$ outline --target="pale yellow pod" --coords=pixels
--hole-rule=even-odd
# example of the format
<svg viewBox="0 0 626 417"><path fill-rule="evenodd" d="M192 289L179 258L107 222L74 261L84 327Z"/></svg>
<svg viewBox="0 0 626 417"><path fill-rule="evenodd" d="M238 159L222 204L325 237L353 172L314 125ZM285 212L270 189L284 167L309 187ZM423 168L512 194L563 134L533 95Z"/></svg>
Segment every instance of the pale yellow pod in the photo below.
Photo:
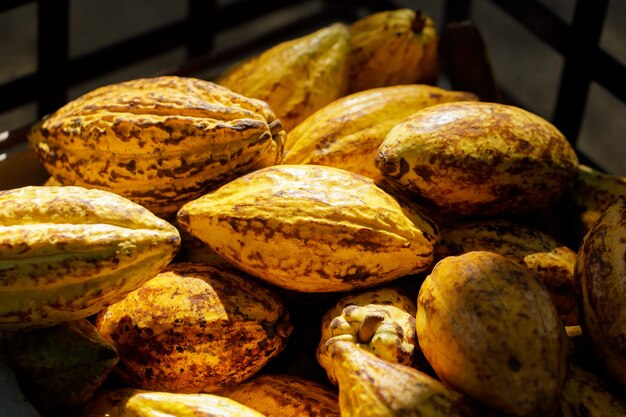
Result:
<svg viewBox="0 0 626 417"><path fill-rule="evenodd" d="M153 277L169 263L179 249L180 237L175 227L138 205L118 195L100 190L88 190L81 187L31 186L0 192L0 330L19 330L51 326L63 322L87 317L118 301Z"/></svg>
<svg viewBox="0 0 626 417"><path fill-rule="evenodd" d="M567 368L568 339L555 307L546 288L537 276L526 268L498 254L482 251L476 251L457 256L450 256L438 262L432 272L425 280L419 292L416 320L416 332L421 349L434 370L443 382L483 404L512 416L526 416L547 415L556 411Z"/></svg>
<svg viewBox="0 0 626 417"><path fill-rule="evenodd" d="M402 206L392 197L376 186L371 179L337 168L313 165L281 165L256 171L229 183L214 192L187 204L177 213L178 224L185 230L205 242L228 261L245 271L274 285L302 292L333 292L369 287L391 281L402 276L424 270L430 265L438 234L436 225L420 213L407 206Z"/></svg>
<svg viewBox="0 0 626 417"><path fill-rule="evenodd" d="M247 97L251 97L266 101L271 107L287 132L315 111L347 93L348 83L350 33L346 25L337 23L323 28L305 36L281 43L267 50L258 56L239 65L219 77L216 82L233 90Z"/></svg>
<svg viewBox="0 0 626 417"><path fill-rule="evenodd" d="M211 394L191 394L149 391L130 388L119 388L104 391L98 394L90 404L77 415L81 417L205 417L265 417L264 415L246 406L228 398Z"/></svg>
<svg viewBox="0 0 626 417"><path fill-rule="evenodd" d="M220 392L220 394L258 411L268 417L340 417L339 403L337 395L331 388L305 378L278 374L258 375L249 380Z"/></svg>
<svg viewBox="0 0 626 417"><path fill-rule="evenodd" d="M288 164L313 164L333 166L361 174L378 180L382 176L375 164L378 149L389 131L398 123L418 110L436 104L453 101L476 100L476 96L470 93L448 90L422 84L413 84L375 88L352 94L334 101L315 112L295 127L288 135L283 163Z"/></svg>
<svg viewBox="0 0 626 417"><path fill-rule="evenodd" d="M575 275L575 283L579 296L581 323L585 334L590 339L598 361L613 378L621 385L622 389L626 389L626 198L622 198L613 201L584 238L578 253Z"/></svg>
<svg viewBox="0 0 626 417"><path fill-rule="evenodd" d="M101 189L119 194L142 205L162 217L172 215L186 202L200 196L226 182L250 171L281 162L285 132L267 103L237 94L226 88L203 80L171 76L164 76L127 81L98 88L70 102L34 126L28 134L29 144L48 172L62 184Z"/></svg>
<svg viewBox="0 0 626 417"><path fill-rule="evenodd" d="M225 386L239 383L252 376L283 349L292 328L286 307L275 294L250 278L237 273L202 264L180 263L172 265L123 300L102 311L97 317L96 326L106 340L115 346L121 358L116 370L122 379L131 386L149 390L188 393L199 392L214 392Z"/></svg>
<svg viewBox="0 0 626 417"><path fill-rule="evenodd" d="M419 348L415 332L415 317L416 307L415 302L410 299L398 289L391 287L379 287L356 293L351 293L343 297L327 310L322 318L321 329L321 336L316 352L317 360L325 370L331 383L337 384L336 378L330 353L331 340L346 340L384 360L409 366L413 366Z"/></svg>
<svg viewBox="0 0 626 417"><path fill-rule="evenodd" d="M360 348L350 341L336 340L330 343L330 350L339 388L339 402L342 417L383 417L392 416L415 417L473 417L478 415L462 395L447 387L439 381L411 367L386 361Z"/></svg>
<svg viewBox="0 0 626 417"><path fill-rule="evenodd" d="M472 251L488 251L500 254L526 267L536 273L542 279L550 293L564 324L569 326L578 324L577 299L574 284L574 271L576 260L576 253L550 236L536 229L510 221L498 219L485 219L452 223L440 228L441 240L435 251L435 263L447 256L453 256Z"/></svg>
<svg viewBox="0 0 626 417"><path fill-rule="evenodd" d="M425 12L405 8L369 14L350 25L350 72L349 89L351 93L373 88L395 85L418 83L434 83L438 75L438 57L437 53L438 37L434 22Z"/></svg>
<svg viewBox="0 0 626 417"><path fill-rule="evenodd" d="M541 117L517 107L494 103L472 102L457 102L434 105L418 111L394 127L381 144L376 163L383 175L434 206L452 213L462 215L488 215L526 213L538 210L558 201L573 185L578 174L578 161L575 151L558 129Z"/></svg>

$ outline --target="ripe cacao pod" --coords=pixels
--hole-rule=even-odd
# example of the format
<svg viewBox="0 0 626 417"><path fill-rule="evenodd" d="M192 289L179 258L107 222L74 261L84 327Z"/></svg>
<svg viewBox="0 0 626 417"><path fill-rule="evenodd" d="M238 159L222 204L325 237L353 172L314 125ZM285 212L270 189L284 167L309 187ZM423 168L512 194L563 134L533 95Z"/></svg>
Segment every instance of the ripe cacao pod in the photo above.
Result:
<svg viewBox="0 0 626 417"><path fill-rule="evenodd" d="M319 364L326 370L329 379L335 386L337 382L329 350L333 340L346 340L354 343L359 347L389 362L412 366L419 350L415 333L415 317L416 307L415 302L411 300L398 289L391 287L380 287L371 289L358 293L350 293L339 300L323 315L321 327L321 336L316 353Z"/></svg>
<svg viewBox="0 0 626 417"><path fill-rule="evenodd" d="M88 190L81 187L31 186L0 192L0 321L0 330L18 330L51 326L63 322L87 317L118 301L153 277L170 262L180 247L180 235L175 227L138 205L116 194L99 190Z"/></svg>
<svg viewBox="0 0 626 417"><path fill-rule="evenodd" d="M183 229L206 243L221 256L241 269L274 285L302 292L333 292L373 286L426 269L430 265L438 234L436 225L419 212L400 204L366 177L336 168L314 165L280 165L256 171L231 182L212 193L186 204L178 213L177 222Z"/></svg>
<svg viewBox="0 0 626 417"><path fill-rule="evenodd" d="M287 132L315 111L347 93L348 83L350 32L345 25L337 23L321 29L311 34L276 45L259 55L235 67L219 77L216 82L229 88L247 97L251 97L266 101L271 107Z"/></svg>
<svg viewBox="0 0 626 417"><path fill-rule="evenodd" d="M416 319L416 333L422 351L436 373L443 382L483 404L512 416L550 415L557 410L559 397L567 371L568 339L555 307L545 286L537 276L526 268L498 254L484 251L475 251L456 256L449 256L438 262L420 288Z"/></svg>
<svg viewBox="0 0 626 417"><path fill-rule="evenodd" d="M578 174L578 161L575 151L560 132L545 119L517 107L494 103L470 102L436 104L418 111L394 127L381 144L376 162L383 175L440 209L461 215L481 215L520 214L539 210L561 199L573 185Z"/></svg>
<svg viewBox="0 0 626 417"><path fill-rule="evenodd" d="M174 213L186 202L200 196L222 184L250 171L280 162L283 154L284 131L267 103L242 96L216 84L198 79L165 76L128 81L98 88L70 102L33 127L28 136L29 144L47 169L61 184L101 189L119 194L144 206L160 216L166 217Z"/></svg>
<svg viewBox="0 0 626 417"><path fill-rule="evenodd" d="M282 301L272 292L251 279L238 273L200 264L180 263L172 265L121 301L104 310L97 316L96 325L105 339L115 346L121 357L116 370L122 379L133 387L151 390L186 393L199 392L214 392L227 385L234 385L252 376L283 349L291 328L288 313Z"/></svg>
<svg viewBox="0 0 626 417"><path fill-rule="evenodd" d="M425 12L406 8L370 14L350 25L350 70L349 89L351 93L373 88L403 84L424 83L435 83L438 76L438 56L437 52L438 38L434 22Z"/></svg>

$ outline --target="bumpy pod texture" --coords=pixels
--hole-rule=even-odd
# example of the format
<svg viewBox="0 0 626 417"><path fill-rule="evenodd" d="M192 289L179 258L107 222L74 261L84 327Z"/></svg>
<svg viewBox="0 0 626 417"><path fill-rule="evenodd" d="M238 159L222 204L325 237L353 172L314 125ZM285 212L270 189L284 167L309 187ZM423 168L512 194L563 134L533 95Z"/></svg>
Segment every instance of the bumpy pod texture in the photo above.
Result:
<svg viewBox="0 0 626 417"><path fill-rule="evenodd" d="M240 268L274 285L302 292L334 292L367 287L390 281L398 277L426 269L431 263L438 234L436 226L419 212L403 206L364 176L331 167L312 165L280 165L263 169L242 177L199 199L186 204L179 212L177 219L183 229L205 242L219 254Z"/></svg>
<svg viewBox="0 0 626 417"><path fill-rule="evenodd" d="M117 371L130 386L151 390L175 392L214 392L226 385L234 385L252 376L283 349L291 329L288 312L278 297L249 277L206 265L187 263L175 263L123 300L104 310L98 315L96 324L105 339L115 346L121 356Z"/></svg>
<svg viewBox="0 0 626 417"><path fill-rule="evenodd" d="M89 190L79 187L37 187L33 186L0 192L0 330L14 330L50 326L66 321L87 317L118 301L153 277L169 263L179 249L180 237L176 228L140 206L118 195L100 190Z"/></svg>
<svg viewBox="0 0 626 417"><path fill-rule="evenodd" d="M134 80L99 88L69 103L33 127L29 135L29 144L46 168L61 184L96 188L114 192L141 204L160 216L167 216L174 213L186 202L198 197L222 184L250 171L280 162L283 154L284 130L267 103L237 94L219 85L197 79L167 76Z"/></svg>

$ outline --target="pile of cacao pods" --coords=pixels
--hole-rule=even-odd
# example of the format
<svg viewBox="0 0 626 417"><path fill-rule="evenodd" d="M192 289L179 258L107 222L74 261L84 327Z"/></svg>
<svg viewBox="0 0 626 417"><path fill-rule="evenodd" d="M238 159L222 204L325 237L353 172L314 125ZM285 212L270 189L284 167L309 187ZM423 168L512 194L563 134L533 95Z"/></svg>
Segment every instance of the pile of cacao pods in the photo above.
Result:
<svg viewBox="0 0 626 417"><path fill-rule="evenodd" d="M339 23L279 45L231 69L214 82L171 76L133 80L96 89L64 106L32 127L28 143L52 177L46 184L0 191L0 348L3 414L14 416L546 416L626 416L626 179L583 167L565 137L545 119L515 106L480 101L471 93L437 88L437 32L426 13L402 8L367 16L349 26Z"/></svg>

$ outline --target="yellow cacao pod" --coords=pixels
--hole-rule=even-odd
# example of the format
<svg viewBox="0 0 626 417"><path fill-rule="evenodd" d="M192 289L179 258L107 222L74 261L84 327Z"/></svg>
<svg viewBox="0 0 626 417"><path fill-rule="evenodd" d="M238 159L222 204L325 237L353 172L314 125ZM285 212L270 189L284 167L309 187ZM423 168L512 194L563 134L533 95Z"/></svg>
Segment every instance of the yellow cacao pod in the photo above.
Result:
<svg viewBox="0 0 626 417"><path fill-rule="evenodd" d="M316 353L319 364L326 370L329 379L333 384L337 384L329 348L334 340L345 340L354 343L360 348L372 353L382 359L395 363L412 366L419 350L415 333L415 317L416 307L415 302L411 300L398 289L391 287L380 287L358 293L346 295L339 300L323 315L321 327L321 337Z"/></svg>
<svg viewBox="0 0 626 417"><path fill-rule="evenodd" d="M350 43L350 68L349 91L356 92L372 88L395 85L419 83L435 83L438 73L438 58L437 51L438 39L434 21L424 12L405 8L371 14L353 23L350 27L351 38Z"/></svg>
<svg viewBox="0 0 626 417"><path fill-rule="evenodd" d="M173 258L180 246L180 236L175 227L140 206L118 195L100 190L88 190L81 187L31 186L0 192L0 281L2 288L0 292L0 330L18 330L50 326L63 322L87 317L118 301L156 275Z"/></svg>
<svg viewBox="0 0 626 417"><path fill-rule="evenodd" d="M287 132L319 108L346 94L348 85L349 31L344 24L333 24L308 35L282 43L269 49L258 56L239 65L219 77L216 82L248 97L253 97L268 102Z"/></svg>
<svg viewBox="0 0 626 417"><path fill-rule="evenodd" d="M246 406L228 398L211 394L193 394L147 391L129 388L108 389L99 393L87 407L79 413L81 417L164 417L168 416L193 417L266 417Z"/></svg>
<svg viewBox="0 0 626 417"><path fill-rule="evenodd" d="M305 378L278 374L259 375L247 381L224 390L220 394L258 411L268 417L340 417L339 405L337 394L330 388Z"/></svg>
<svg viewBox="0 0 626 417"><path fill-rule="evenodd" d="M33 127L28 136L29 144L47 169L61 184L96 188L117 193L146 207L158 215L165 217L175 213L183 204L240 175L282 161L284 131L267 103L239 95L221 86L197 79L166 76L134 80L101 87L72 101Z"/></svg>
<svg viewBox="0 0 626 417"><path fill-rule="evenodd" d="M420 213L400 204L366 177L331 167L312 165L280 165L256 171L231 182L212 193L186 204L178 213L178 223L184 230L205 242L221 256L243 270L274 285L301 292L333 292L373 286L425 269L430 265L438 234L436 225Z"/></svg>
<svg viewBox="0 0 626 417"><path fill-rule="evenodd" d="M437 87L420 84L375 88L355 93L337 100L321 108L289 132L283 164L314 164L332 166L361 174L378 180L382 176L375 164L378 149L389 131L398 123L418 110L436 104L454 101L475 100L476 96L470 93L445 90Z"/></svg>
<svg viewBox="0 0 626 417"><path fill-rule="evenodd" d="M489 215L523 213L541 209L559 200L572 186L577 176L578 160L574 150L561 133L545 119L517 107L494 103L467 102L437 104L418 111L393 128L382 143L377 158L377 164L383 175L436 207L459 215Z"/></svg>
<svg viewBox="0 0 626 417"><path fill-rule="evenodd" d="M432 417L472 417L477 416L462 395L447 387L439 381L411 367L386 361L360 348L350 341L336 340L330 343L331 356L337 377L339 389L339 402L342 417L371 417L394 416L417 417L427 416Z"/></svg>
<svg viewBox="0 0 626 417"><path fill-rule="evenodd" d="M440 227L441 240L435 251L435 263L448 256L453 256L472 251L487 251L497 253L528 268L537 274L543 281L550 293L564 324L569 326L578 324L577 299L574 284L574 271L576 260L576 253L550 236L536 229L505 220L484 220L458 222Z"/></svg>
<svg viewBox="0 0 626 417"><path fill-rule="evenodd" d="M236 384L250 377L281 351L291 330L288 313L282 301L272 292L249 278L236 273L201 264L180 263L170 265L167 269L119 302L102 311L97 317L96 325L101 333L119 352L120 361L116 370L123 380L133 387L151 390L186 393L197 392L214 392L224 386Z"/></svg>
<svg viewBox="0 0 626 417"><path fill-rule="evenodd" d="M598 360L609 374L626 390L626 198L619 198L608 207L585 237L578 252L575 274L575 283L579 296L581 323L585 334L591 341Z"/></svg>
<svg viewBox="0 0 626 417"><path fill-rule="evenodd" d="M568 338L546 288L537 276L526 268L498 254L482 251L475 251L456 256L450 256L438 262L432 272L425 280L419 292L416 320L416 332L422 351L436 373L443 382L483 404L512 416L549 415L557 410L559 397L567 369Z"/></svg>

